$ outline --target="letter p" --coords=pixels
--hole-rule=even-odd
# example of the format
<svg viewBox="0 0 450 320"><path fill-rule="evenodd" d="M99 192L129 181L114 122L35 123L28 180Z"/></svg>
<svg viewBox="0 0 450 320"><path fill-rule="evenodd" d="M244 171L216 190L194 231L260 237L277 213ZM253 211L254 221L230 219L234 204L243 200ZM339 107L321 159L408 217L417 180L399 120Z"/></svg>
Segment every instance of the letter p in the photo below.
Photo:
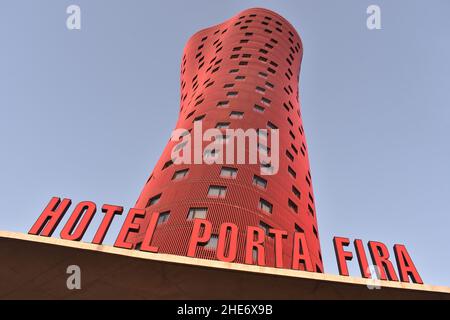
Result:
<svg viewBox="0 0 450 320"><path fill-rule="evenodd" d="M195 255L196 249L199 244L207 244L211 236L211 231L212 227L210 222L204 219L194 219L194 224L189 244L188 253L187 255L190 257L195 257Z"/></svg>

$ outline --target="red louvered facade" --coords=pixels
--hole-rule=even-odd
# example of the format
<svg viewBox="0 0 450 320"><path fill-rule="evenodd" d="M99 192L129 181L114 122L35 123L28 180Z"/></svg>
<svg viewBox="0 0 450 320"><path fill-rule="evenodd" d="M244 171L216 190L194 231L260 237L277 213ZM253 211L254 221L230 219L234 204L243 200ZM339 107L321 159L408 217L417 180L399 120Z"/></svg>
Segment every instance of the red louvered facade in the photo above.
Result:
<svg viewBox="0 0 450 320"><path fill-rule="evenodd" d="M279 15L266 9L255 8L246 10L223 23L200 31L190 38L185 48L181 66L181 97L179 117L176 128L192 129L194 120L202 121L203 130L216 127L221 122L223 127L238 129L277 127L279 131L279 171L273 175L260 175L260 164L171 164L171 151L180 142L170 141L166 147L142 191L135 207L147 209L147 217L139 222L141 226L140 233L130 236L129 240L138 246L142 239L152 211L162 214L151 243L159 248L159 252L186 256L193 225L189 211L194 208L206 209L206 219L212 223L212 234L218 234L220 225L225 222L232 222L239 227L237 263L244 263L246 226L270 227L288 232L288 237L283 240L283 263L285 268L291 268L293 232L304 232L315 272L323 272L317 223L305 135L303 129L298 96L298 83L303 49L300 37L290 23ZM266 266L275 266L274 239L268 234L265 239ZM213 243L197 249L196 258L216 259ZM225 187L225 194L217 197L207 196L211 186ZM271 213L261 209L261 201L271 205ZM257 184L255 176L263 179Z"/></svg>

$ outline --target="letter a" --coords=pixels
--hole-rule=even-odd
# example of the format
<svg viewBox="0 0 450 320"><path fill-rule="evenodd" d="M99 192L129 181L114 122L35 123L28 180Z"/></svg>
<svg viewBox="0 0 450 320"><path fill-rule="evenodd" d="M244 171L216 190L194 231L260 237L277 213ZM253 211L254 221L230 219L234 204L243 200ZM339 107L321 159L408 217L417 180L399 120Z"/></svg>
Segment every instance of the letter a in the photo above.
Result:
<svg viewBox="0 0 450 320"><path fill-rule="evenodd" d="M369 15L366 22L368 30L372 30L377 29L377 30L381 29L381 10L379 6L377 5L370 5L367 9L366 13L369 14Z"/></svg>
<svg viewBox="0 0 450 320"><path fill-rule="evenodd" d="M81 10L79 6L77 5L71 5L67 7L66 12L67 14L71 14L67 17L66 24L67 28L70 30L80 30L81 28Z"/></svg>

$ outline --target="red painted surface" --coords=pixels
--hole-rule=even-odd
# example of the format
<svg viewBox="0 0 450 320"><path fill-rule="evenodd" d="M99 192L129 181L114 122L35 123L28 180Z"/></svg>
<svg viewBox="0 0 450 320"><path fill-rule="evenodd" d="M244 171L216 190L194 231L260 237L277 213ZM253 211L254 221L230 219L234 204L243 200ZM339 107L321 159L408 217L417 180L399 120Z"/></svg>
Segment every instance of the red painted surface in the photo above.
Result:
<svg viewBox="0 0 450 320"><path fill-rule="evenodd" d="M245 263L245 232L248 226L260 226L261 221L273 229L286 230L288 235L280 240L275 236L264 235L265 265L280 267L280 260L285 268L291 268L294 246L294 231L303 230L314 271L323 271L305 134L303 129L298 96L298 82L303 50L300 38L291 24L276 13L263 9L249 9L221 24L200 31L190 38L185 48L181 66L181 97L179 117L176 128L192 129L194 118L205 115L202 121L203 130L216 127L218 122L229 122L232 129L267 128L268 120L280 129L280 165L278 173L272 176L261 176L268 181L265 190L253 184L253 175L260 176L260 168L258 164L215 165L201 164L164 166L171 158L171 151L178 142L169 142L165 148L149 179L145 185L136 204L136 208L146 210L146 217L129 221L142 225L139 231L126 239L139 248L153 212L170 212L168 220L157 225L151 245L157 247L160 253L187 255L189 242L194 222L188 219L188 210L193 207L207 207L206 219L211 222L211 235L219 235L221 223L230 222L238 227L236 262ZM224 198L208 198L207 193L210 185L224 186L228 188ZM216 259L215 248L202 247L196 249L195 257ZM232 167L238 169L236 179L219 177L223 166ZM258 208L261 197L273 205L273 212L269 215ZM276 256L274 248L276 241L283 241L282 259ZM174 172L189 168L187 175L179 180L173 180ZM244 119L230 119L230 111L244 111ZM160 194L159 202L148 206L149 199ZM263 106L266 110L262 113L253 110L255 104ZM288 206L289 199L298 206L297 213ZM219 101L229 101L227 107L216 107ZM296 172L294 179L288 171L288 165ZM266 106L260 102L263 97L271 100ZM293 188L301 192L299 197L293 192ZM293 157L293 162L286 154L287 150ZM237 92L235 96L226 96L230 92ZM298 268L305 270L304 264Z"/></svg>

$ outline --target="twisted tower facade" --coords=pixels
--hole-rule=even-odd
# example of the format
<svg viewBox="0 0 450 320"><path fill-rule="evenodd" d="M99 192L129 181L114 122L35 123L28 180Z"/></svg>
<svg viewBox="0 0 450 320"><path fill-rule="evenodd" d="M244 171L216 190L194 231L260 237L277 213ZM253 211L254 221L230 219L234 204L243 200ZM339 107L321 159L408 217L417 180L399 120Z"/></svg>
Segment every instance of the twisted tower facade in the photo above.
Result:
<svg viewBox="0 0 450 320"><path fill-rule="evenodd" d="M221 130L232 129L279 129L279 168L276 174L261 175L261 168L271 170L271 163L245 164L174 164L170 155L179 142L170 140L141 193L135 207L147 209L147 217L139 223L142 227L140 233L130 236L129 240L139 246L152 212L160 213L152 244L159 247L159 252L186 256L194 218L205 218L212 223L212 237L209 243L196 251L196 257L214 259L219 225L224 222L231 222L237 225L240 233L244 233L247 226L261 227L265 232L266 266L275 266L274 239L267 230L271 228L286 230L289 234L283 241L283 266L290 269L293 246L292 237L294 232L304 232L314 271L323 272L323 268L307 147L301 116L298 85L303 49L300 37L290 23L278 14L265 9L256 8L244 11L223 23L200 31L190 38L185 48L181 65L181 97L179 115L176 127L191 131L197 121L201 121L203 130L214 128ZM244 263L245 236L238 236L236 263Z"/></svg>

